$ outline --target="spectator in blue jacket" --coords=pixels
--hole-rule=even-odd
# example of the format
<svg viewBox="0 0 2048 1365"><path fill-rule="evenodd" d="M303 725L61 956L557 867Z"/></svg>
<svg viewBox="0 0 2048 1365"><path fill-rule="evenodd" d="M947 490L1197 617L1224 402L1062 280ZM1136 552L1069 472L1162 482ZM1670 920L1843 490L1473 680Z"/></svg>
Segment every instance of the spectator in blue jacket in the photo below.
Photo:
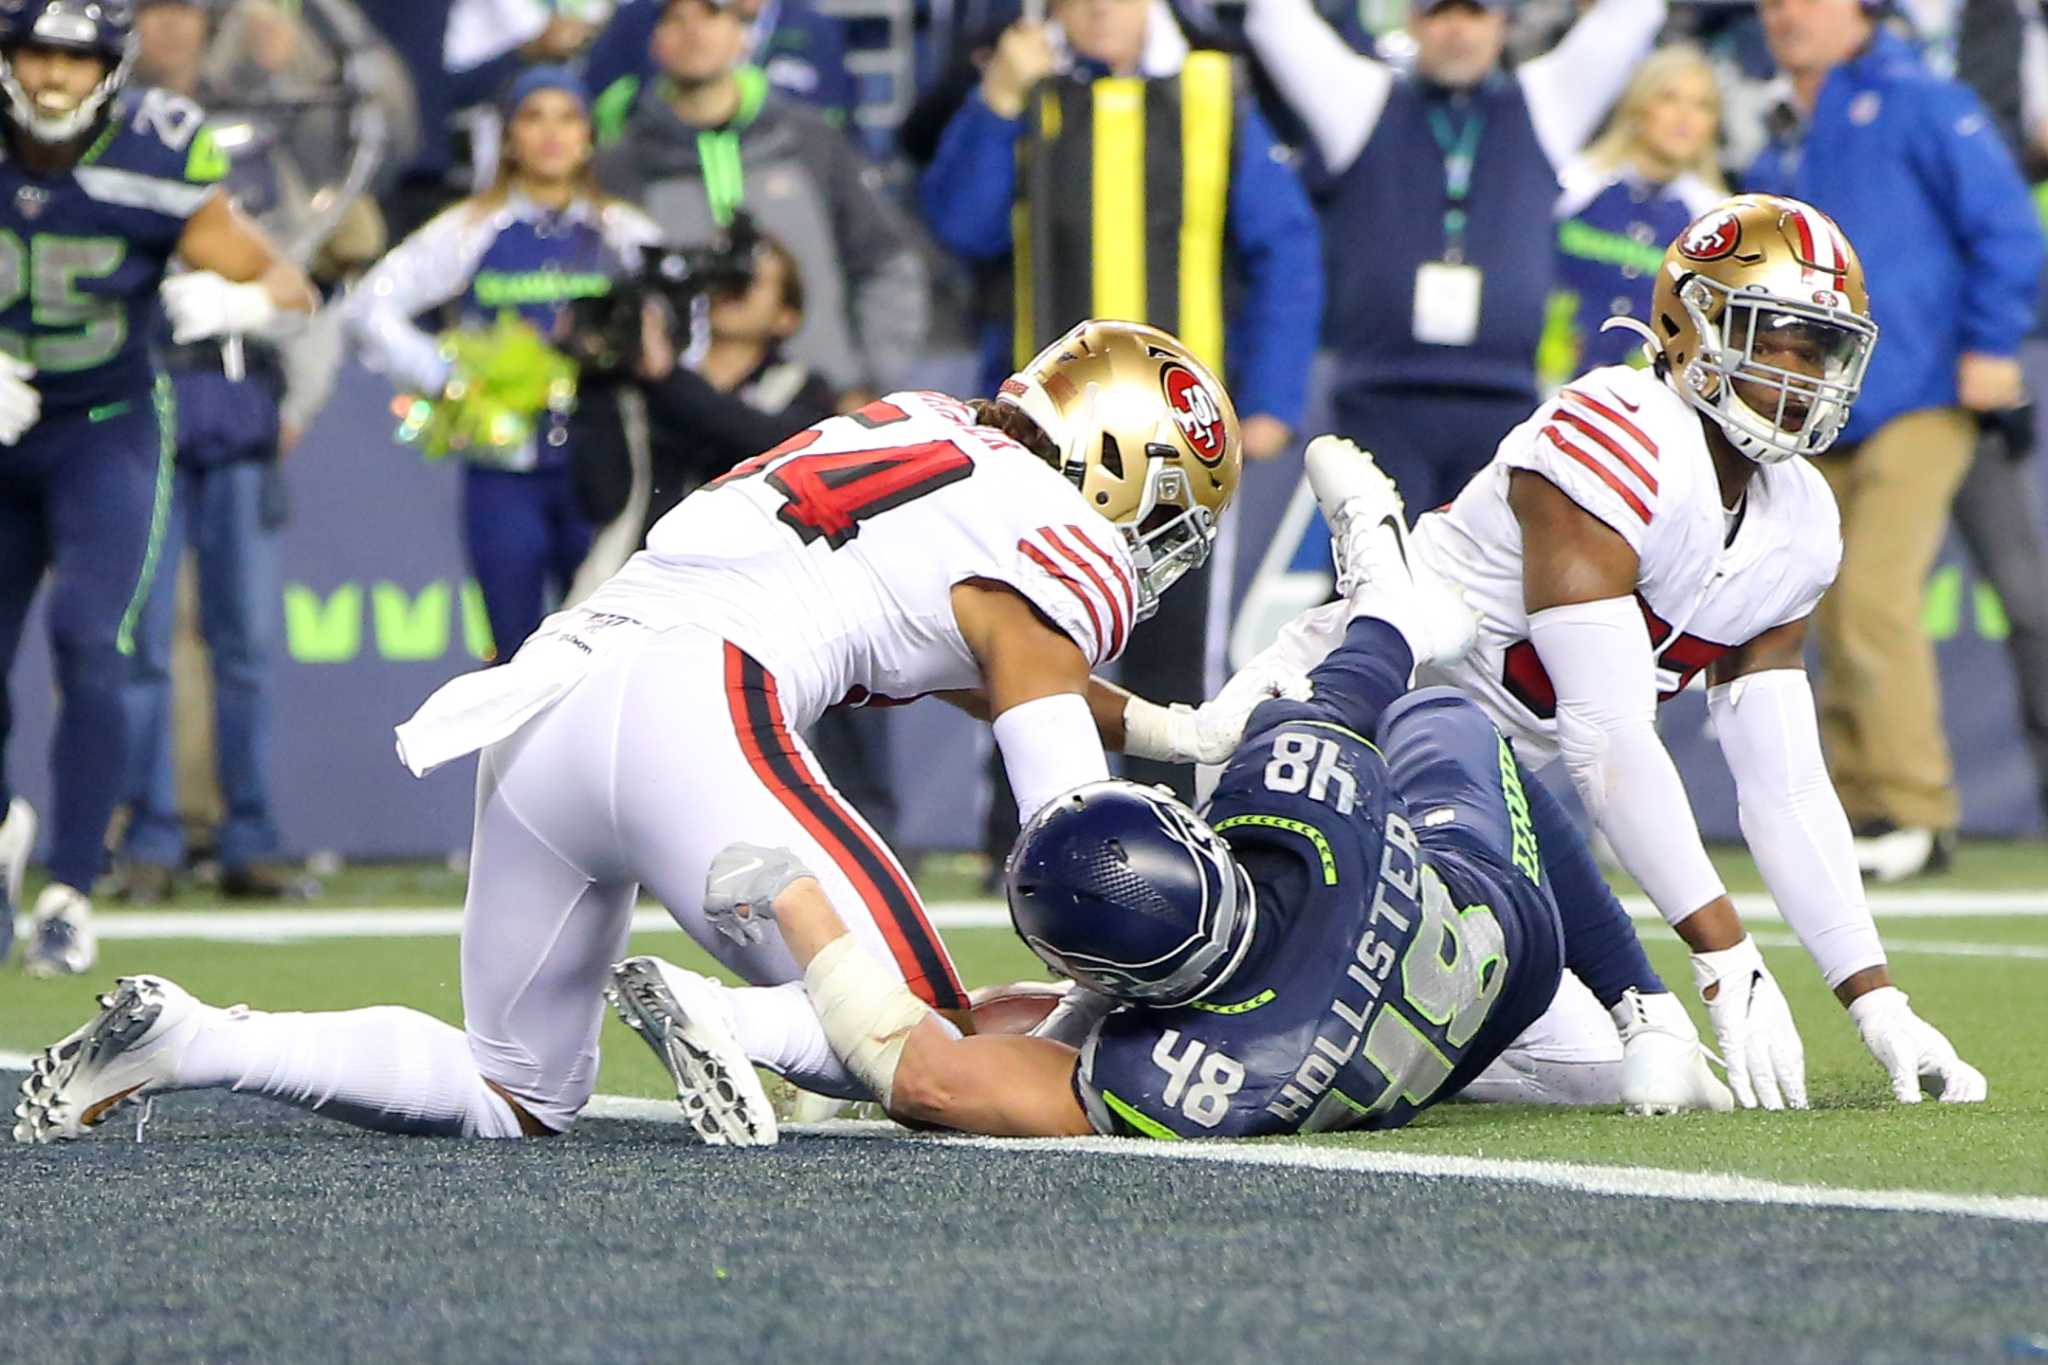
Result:
<svg viewBox="0 0 2048 1365"><path fill-rule="evenodd" d="M1052 26L1020 22L1004 32L976 90L946 126L933 160L919 180L919 194L927 223L940 241L970 262L989 262L1011 255L1012 209L1019 196L1017 149L1027 132L1026 100L1034 88L1064 68L1064 79L1089 81L1112 75L1172 80L1188 57L1188 44L1165 7L1142 0L1055 0ZM1244 452L1249 459L1269 459L1286 451L1305 408L1309 367L1321 320L1322 270L1318 224L1299 180L1249 97L1236 97L1224 228L1231 276L1242 292L1226 347L1229 383L1243 418ZM1009 320L999 320L986 333L986 373L991 389L1014 368Z"/></svg>
<svg viewBox="0 0 2048 1365"><path fill-rule="evenodd" d="M1822 657L1821 724L1835 783L1858 834L1865 872L1887 880L1945 866L1960 813L1941 719L1935 656L1919 620L1921 595L1977 438L1978 418L2023 401L2018 348L2030 325L2044 248L2025 186L1990 117L1968 87L1931 75L1910 43L1878 27L1858 0L1761 0L1766 36L1788 83L1771 143L1748 172L1749 187L1803 198L1834 217L1858 249L1872 284L1872 312L1881 332L1856 410L1834 450L1816 461L1841 505L1844 554L1836 585L1815 615Z"/></svg>

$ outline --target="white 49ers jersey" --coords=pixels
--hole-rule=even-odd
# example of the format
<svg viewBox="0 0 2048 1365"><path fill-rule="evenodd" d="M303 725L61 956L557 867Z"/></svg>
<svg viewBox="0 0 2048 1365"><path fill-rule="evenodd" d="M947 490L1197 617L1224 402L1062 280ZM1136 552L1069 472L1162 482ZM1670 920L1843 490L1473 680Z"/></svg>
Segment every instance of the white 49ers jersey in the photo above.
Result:
<svg viewBox="0 0 2048 1365"><path fill-rule="evenodd" d="M803 431L689 496L653 527L646 548L583 604L587 610L614 611L655 627L686 622L717 632L774 673L789 722L802 727L833 703L902 700L980 685L981 670L954 622L950 589L968 579L993 580L1019 592L1073 640L1093 666L1119 655L1136 620L1136 571L1115 527L1092 509L1074 484L1000 432L974 424L967 405L937 392L901 392Z"/></svg>
<svg viewBox="0 0 2048 1365"><path fill-rule="evenodd" d="M1731 539L1700 417L1652 372L1616 365L1592 371L1559 391L1503 440L1491 465L1477 474L1448 507L1419 517L1413 539L1426 563L1463 589L1482 619L1476 646L1456 663L1424 670L1422 681L1455 685L1483 704L1497 724L1547 758L1555 754L1555 693L1530 638L1524 604L1522 534L1508 500L1510 471L1533 470L1625 539L1640 558L1636 592L1657 658L1659 699L1666 701L1727 650L1810 613L1835 576L1841 554L1838 511L1824 480L1802 457L1757 467Z"/></svg>

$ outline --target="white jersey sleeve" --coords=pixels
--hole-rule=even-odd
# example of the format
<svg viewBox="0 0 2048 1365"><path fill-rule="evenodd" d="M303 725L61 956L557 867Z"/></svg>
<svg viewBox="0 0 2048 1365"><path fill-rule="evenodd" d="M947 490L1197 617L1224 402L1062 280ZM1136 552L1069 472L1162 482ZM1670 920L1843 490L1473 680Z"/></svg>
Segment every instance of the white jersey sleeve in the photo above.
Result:
<svg viewBox="0 0 2048 1365"><path fill-rule="evenodd" d="M1032 527L1019 537L1006 581L1074 642L1093 667L1105 664L1120 656L1136 619L1135 569L1110 523L1098 520L1096 527L1075 521Z"/></svg>
<svg viewBox="0 0 2048 1365"><path fill-rule="evenodd" d="M1634 372L1618 366L1594 371L1564 387L1529 420L1514 430L1503 443L1497 458L1509 467L1535 472L1564 492L1572 501L1620 535L1640 557L1644 554L1661 502L1660 442L1652 430L1645 405L1616 392Z"/></svg>

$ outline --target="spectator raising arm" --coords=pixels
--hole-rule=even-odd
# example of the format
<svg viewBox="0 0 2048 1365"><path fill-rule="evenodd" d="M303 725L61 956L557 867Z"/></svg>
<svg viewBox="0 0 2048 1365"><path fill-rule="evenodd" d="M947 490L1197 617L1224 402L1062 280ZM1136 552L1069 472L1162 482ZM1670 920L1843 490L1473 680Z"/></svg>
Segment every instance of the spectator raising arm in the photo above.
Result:
<svg viewBox="0 0 2048 1365"><path fill-rule="evenodd" d="M1248 0L1245 29L1254 51L1292 109L1310 130L1323 164L1333 174L1343 172L1363 150L1379 120L1394 82L1393 72L1382 63L1354 51L1315 11L1309 0Z"/></svg>
<svg viewBox="0 0 2048 1365"><path fill-rule="evenodd" d="M1665 0L1597 0L1579 19L1552 50L1516 68L1537 137L1552 165L1561 167L1584 148L1628 83L1639 62L1649 53L1668 12Z"/></svg>

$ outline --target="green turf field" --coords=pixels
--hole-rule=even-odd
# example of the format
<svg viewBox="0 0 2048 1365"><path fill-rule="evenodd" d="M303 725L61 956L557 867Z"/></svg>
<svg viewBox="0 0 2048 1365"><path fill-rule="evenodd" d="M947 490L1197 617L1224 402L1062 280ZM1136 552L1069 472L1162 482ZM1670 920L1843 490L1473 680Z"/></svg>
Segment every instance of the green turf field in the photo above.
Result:
<svg viewBox="0 0 2048 1365"><path fill-rule="evenodd" d="M1934 899L1955 892L2043 893L2040 912L1996 917L1883 916L1881 923L1899 984L1991 1082L1991 1101L1973 1109L1897 1105L1847 1020L1781 924L1757 930L1803 1029L1814 1112L1633 1120L1616 1113L1470 1105L1441 1106L1402 1132L1321 1139L1411 1152L1641 1165L1847 1186L2032 1195L2048 1195L2048 850L2024 845L1980 845L1967 849L1958 874L1905 887ZM456 942L448 936L258 944L181 939L109 941L92 981L35 982L11 975L0 988L0 1050L29 1051L66 1032L90 1012L90 995L115 975L144 971L167 975L216 1004L245 1001L259 1008L330 1008L395 1001L459 1021ZM461 879L440 869L389 868L351 871L333 880L317 908L454 905ZM1044 976L1037 962L1005 929L955 929L945 934L969 985ZM640 1044L608 1018L601 1091L632 1096L665 1095L665 1075ZM1655 924L1642 925L1656 965L1676 983L1687 979L1682 949ZM934 902L972 892L971 868L931 866L922 880ZM633 946L701 967L709 965L679 934L642 934ZM1756 886L1753 872L1732 858L1727 873L1737 892ZM176 908L203 908L204 896L187 895Z"/></svg>

